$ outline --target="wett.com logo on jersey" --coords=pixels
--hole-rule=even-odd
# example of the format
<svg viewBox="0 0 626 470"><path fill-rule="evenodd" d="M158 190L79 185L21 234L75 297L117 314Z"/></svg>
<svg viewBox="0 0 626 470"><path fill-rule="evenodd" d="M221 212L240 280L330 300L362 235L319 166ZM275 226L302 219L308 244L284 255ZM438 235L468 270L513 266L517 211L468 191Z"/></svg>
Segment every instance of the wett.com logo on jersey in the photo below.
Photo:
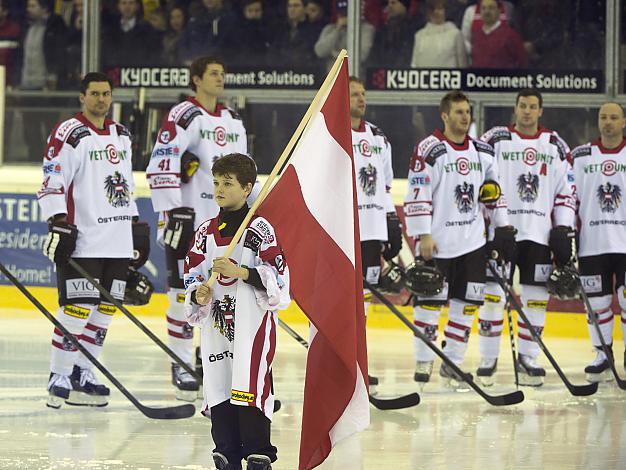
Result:
<svg viewBox="0 0 626 470"><path fill-rule="evenodd" d="M237 143L240 137L239 133L233 132L226 132L225 127L218 126L214 130L202 129L200 130L200 134L201 138L213 141L219 146L224 146L228 143Z"/></svg>

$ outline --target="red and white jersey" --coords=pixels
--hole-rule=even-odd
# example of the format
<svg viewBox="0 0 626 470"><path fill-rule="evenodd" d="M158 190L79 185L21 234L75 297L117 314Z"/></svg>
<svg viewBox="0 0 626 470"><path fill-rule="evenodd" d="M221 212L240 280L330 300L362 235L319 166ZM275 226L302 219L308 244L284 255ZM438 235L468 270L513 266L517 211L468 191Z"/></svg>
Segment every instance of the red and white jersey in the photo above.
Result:
<svg viewBox="0 0 626 470"><path fill-rule="evenodd" d="M222 156L232 153L247 154L247 136L242 120L236 112L218 103L214 114L208 111L193 97L173 106L166 117L158 134L146 172L151 190L151 197L154 210L158 212L183 207L193 208L196 213L195 221L196 228L203 221L216 216L220 210L214 200L212 167L215 161ZM192 153L199 158L199 167L188 183L181 183L181 158L186 150Z"/></svg>
<svg viewBox="0 0 626 470"><path fill-rule="evenodd" d="M499 179L503 192L507 194L508 214L509 221L518 231L516 237L518 241L528 240L547 246L551 227L559 225L574 227L575 221L575 200L569 156L569 148L556 132L540 127L535 135L527 136L518 132L513 125L509 127L495 127L486 132L480 139L493 146L498 163Z"/></svg>
<svg viewBox="0 0 626 470"><path fill-rule="evenodd" d="M449 141L439 129L434 134L419 142L414 151L408 174L408 188L404 204L407 234L416 238L421 234L431 234L438 247L437 258L454 258L475 250L486 244L485 225L483 214L484 206L478 204L479 189L485 180L498 180L497 162L491 146L483 142L467 137L461 146ZM497 203L489 208L494 227L507 225L505 197L501 197Z"/></svg>
<svg viewBox="0 0 626 470"><path fill-rule="evenodd" d="M359 128L351 130L356 181L360 234L360 241L375 240L387 241L387 233L386 212L395 212L390 192L393 178L391 146L383 132L376 126L366 121L361 121Z"/></svg>
<svg viewBox="0 0 626 470"><path fill-rule="evenodd" d="M222 237L219 232L219 217L201 223L195 234L193 242L184 263L184 279L188 308L209 309L209 313L201 328L201 349L205 381L203 386L204 400L203 409L209 408L229 399L234 405L258 407L269 419L272 419L274 400L270 376L276 345L277 311L289 306L289 272L280 246L273 228L266 219L259 217L253 219L230 256L231 261L240 266L270 268L280 294L280 303L274 308L269 308L263 300L264 294L242 280L219 275L212 287L213 293L210 303L202 307L190 303L191 292L209 279L214 258L223 256L232 237Z"/></svg>
<svg viewBox="0 0 626 470"><path fill-rule="evenodd" d="M79 112L75 117L59 123L49 136L43 163L43 184L37 195L45 219L65 212L68 222L77 225L79 233L73 256L79 258L131 258L133 247L131 229L132 217L139 214L133 197L134 187L131 159L132 155L130 134L124 126L111 120L105 120L104 129L98 129Z"/></svg>
<svg viewBox="0 0 626 470"><path fill-rule="evenodd" d="M626 139L614 150L604 148L599 140L577 147L572 152L575 190L578 202L578 216L580 220L580 239L578 255L582 257L615 253L626 254L626 205L625 201L626 179Z"/></svg>

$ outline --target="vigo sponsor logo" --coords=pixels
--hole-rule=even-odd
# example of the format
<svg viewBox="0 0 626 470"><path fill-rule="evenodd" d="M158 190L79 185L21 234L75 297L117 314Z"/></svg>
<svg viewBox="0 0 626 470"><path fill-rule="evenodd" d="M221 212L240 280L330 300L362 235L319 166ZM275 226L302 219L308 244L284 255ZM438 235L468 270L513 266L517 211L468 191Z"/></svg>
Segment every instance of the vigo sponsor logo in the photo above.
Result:
<svg viewBox="0 0 626 470"><path fill-rule="evenodd" d="M69 299L85 297L92 298L99 298L100 295L96 288L89 282L85 279L79 278L74 279L70 279L66 280L66 297ZM94 279L99 282L98 278Z"/></svg>
<svg viewBox="0 0 626 470"><path fill-rule="evenodd" d="M82 319L87 319L90 313L90 309L77 306L73 305L65 305L63 309L64 314L77 318Z"/></svg>
<svg viewBox="0 0 626 470"><path fill-rule="evenodd" d="M479 306L475 305L465 305L463 309L463 315L473 315L477 313L479 309Z"/></svg>
<svg viewBox="0 0 626 470"><path fill-rule="evenodd" d="M200 132L201 138L213 141L219 146L224 146L228 143L234 143L238 142L239 134L235 132L227 133L224 127L218 126L213 130L201 129Z"/></svg>
<svg viewBox="0 0 626 470"><path fill-rule="evenodd" d="M483 301L485 293L485 284L483 283L468 282L467 284L465 296L467 300Z"/></svg>
<svg viewBox="0 0 626 470"><path fill-rule="evenodd" d="M126 150L119 150L112 144L108 144L105 149L95 150L89 150L89 161L100 161L105 159L113 164L117 164L121 161L126 160Z"/></svg>
<svg viewBox="0 0 626 470"><path fill-rule="evenodd" d="M527 303L527 307L529 308L542 309L546 309L548 304L548 300L528 300Z"/></svg>
<svg viewBox="0 0 626 470"><path fill-rule="evenodd" d="M534 281L539 282L546 282L552 270L552 266L549 264L536 264L535 267L534 277Z"/></svg>
<svg viewBox="0 0 626 470"><path fill-rule="evenodd" d="M235 390L231 390L231 399L237 401L249 403L251 403L255 401L255 395L252 393Z"/></svg>
<svg viewBox="0 0 626 470"><path fill-rule="evenodd" d="M602 279L601 275L596 275L582 276L581 274L580 278L583 288L586 293L602 293Z"/></svg>
<svg viewBox="0 0 626 470"><path fill-rule="evenodd" d="M371 284L378 284L378 283L380 276L380 270L381 270L380 266L371 266L367 268L366 277L367 282Z"/></svg>
<svg viewBox="0 0 626 470"><path fill-rule="evenodd" d="M115 299L122 300L124 299L125 290L126 286L126 282L127 281L123 280L113 279L112 284L110 292L111 294Z"/></svg>

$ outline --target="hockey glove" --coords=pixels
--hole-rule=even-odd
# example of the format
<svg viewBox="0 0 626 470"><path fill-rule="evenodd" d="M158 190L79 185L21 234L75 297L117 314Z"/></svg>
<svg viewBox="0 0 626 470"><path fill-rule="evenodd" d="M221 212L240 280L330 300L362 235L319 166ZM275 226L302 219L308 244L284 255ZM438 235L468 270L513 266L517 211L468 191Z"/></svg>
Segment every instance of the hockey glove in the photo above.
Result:
<svg viewBox="0 0 626 470"><path fill-rule="evenodd" d="M565 226L557 226L550 231L549 240L549 247L553 254L555 263L557 267L563 267L571 261L573 246L572 244L575 238L576 233L572 228Z"/></svg>
<svg viewBox="0 0 626 470"><path fill-rule="evenodd" d="M494 233L494 239L487 244L488 257L495 259L500 259L507 262L515 263L516 253L516 246L515 237L517 230L512 226L504 226L502 227L496 227Z"/></svg>
<svg viewBox="0 0 626 470"><path fill-rule="evenodd" d="M43 246L43 253L52 261L56 263L65 263L75 250L78 231L76 225L68 223L64 220L59 220L50 222L49 227L49 232Z"/></svg>
<svg viewBox="0 0 626 470"><path fill-rule="evenodd" d="M385 260L388 261L397 256L401 249L402 245L402 225L398 215L394 212L387 212L387 224L388 240L383 245L382 255Z"/></svg>
<svg viewBox="0 0 626 470"><path fill-rule="evenodd" d="M150 281L147 276L131 267L128 268L127 277L125 289L124 304L129 305L147 305L154 290L154 286Z"/></svg>
<svg viewBox="0 0 626 470"><path fill-rule="evenodd" d="M137 269L144 265L148 259L150 251L150 226L145 222L133 222L132 225L133 253L133 257L130 261L130 265L134 268Z"/></svg>
<svg viewBox="0 0 626 470"><path fill-rule="evenodd" d="M181 183L188 183L199 167L199 158L191 152L185 151L181 158Z"/></svg>
<svg viewBox="0 0 626 470"><path fill-rule="evenodd" d="M183 207L169 211L169 216L164 233L164 242L166 246L173 250L175 254L181 257L185 256L190 243L193 237L194 229L195 211L190 208Z"/></svg>
<svg viewBox="0 0 626 470"><path fill-rule="evenodd" d="M501 188L497 181L491 180L486 180L481 186L479 190L479 202L486 204L493 203L497 202L501 195Z"/></svg>
<svg viewBox="0 0 626 470"><path fill-rule="evenodd" d="M561 267L556 267L551 273L547 280L546 285L549 294L561 300L573 300L577 298L580 291L580 282L577 270L572 263L568 263Z"/></svg>

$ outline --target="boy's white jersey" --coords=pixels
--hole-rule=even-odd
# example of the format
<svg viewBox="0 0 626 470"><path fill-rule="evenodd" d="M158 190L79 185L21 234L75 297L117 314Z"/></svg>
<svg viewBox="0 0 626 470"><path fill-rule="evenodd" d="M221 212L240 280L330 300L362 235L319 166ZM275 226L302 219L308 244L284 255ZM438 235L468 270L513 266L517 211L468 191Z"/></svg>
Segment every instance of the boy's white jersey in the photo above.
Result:
<svg viewBox="0 0 626 470"><path fill-rule="evenodd" d="M202 307L190 303L191 293L210 278L213 259L224 254L232 237L221 237L219 231L219 219L216 217L201 224L195 234L193 242L184 263L184 279L188 309L208 309L208 315L201 327L201 345L204 379L204 410L230 399L234 405L257 407L271 420L273 411L274 397L271 387L272 362L275 354L278 311L289 306L289 272L273 228L266 219L258 217L253 220L230 256L231 261L240 266L268 270L280 292L278 304L271 308L264 300L264 293L241 280L218 275L216 281L212 286L213 292L210 303Z"/></svg>
<svg viewBox="0 0 626 470"><path fill-rule="evenodd" d="M439 129L434 134L419 142L414 151L408 175L408 188L404 204L407 234L416 238L422 234L431 234L438 247L438 252L434 255L439 258L450 258L457 257L475 250L486 243L483 207L478 204L479 189L485 180L498 180L497 163L491 146L483 142L467 137L462 145L450 142ZM494 226L507 225L505 197L501 197L497 203L490 208Z"/></svg>
<svg viewBox="0 0 626 470"><path fill-rule="evenodd" d="M387 232L386 213L395 211L390 191L393 180L391 146L383 132L376 126L366 121L361 121L359 128L351 130L356 181L360 234L360 241L375 240L387 241Z"/></svg>
<svg viewBox="0 0 626 470"><path fill-rule="evenodd" d="M131 229L132 217L139 214L133 197L134 185L132 171L130 134L123 125L107 119L103 129L98 129L79 112L75 117L59 123L49 136L43 163L43 184L37 195L43 216L49 218L57 214L67 214L67 220L77 226L79 232L73 256L79 258L131 258L133 247Z"/></svg>
<svg viewBox="0 0 626 470"><path fill-rule="evenodd" d="M599 140L577 147L572 152L575 190L578 202L578 216L580 220L580 242L578 252L579 256L590 256L614 253L626 253L626 205L625 201L626 179L626 140L625 138L617 149L605 149Z"/></svg>
<svg viewBox="0 0 626 470"><path fill-rule="evenodd" d="M214 113L209 112L193 97L173 106L166 117L158 134L146 172L151 190L151 197L154 210L158 212L183 207L191 207L196 211L195 224L196 228L203 221L216 216L220 210L214 200L212 166L217 159L231 153L247 154L247 136L242 120L236 112L218 103ZM187 183L181 182L181 158L186 151L193 153L199 160L198 169Z"/></svg>
<svg viewBox="0 0 626 470"><path fill-rule="evenodd" d="M535 136L524 136L511 127L495 127L486 132L480 139L493 146L498 163L499 179L503 191L507 196L509 222L517 229L516 241L528 240L547 246L551 227L559 225L574 227L575 219L575 201L569 157L569 148L556 132L540 127Z"/></svg>

